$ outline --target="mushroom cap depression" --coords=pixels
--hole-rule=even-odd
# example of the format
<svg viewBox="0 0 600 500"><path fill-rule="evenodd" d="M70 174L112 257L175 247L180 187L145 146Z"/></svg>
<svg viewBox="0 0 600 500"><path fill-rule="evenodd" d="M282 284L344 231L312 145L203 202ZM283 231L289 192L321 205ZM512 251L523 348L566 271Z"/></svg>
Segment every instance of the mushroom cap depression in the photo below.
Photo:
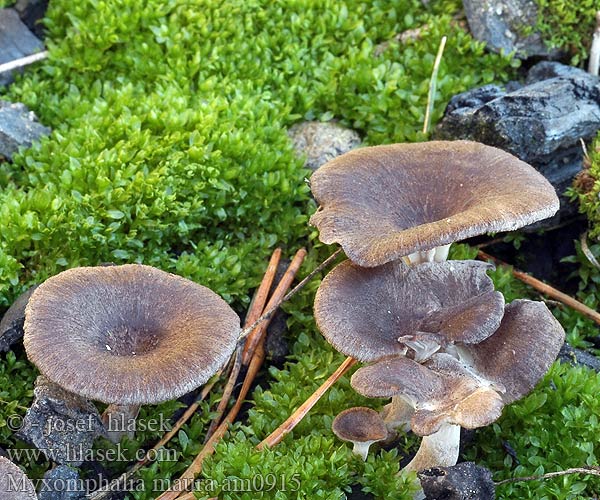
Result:
<svg viewBox="0 0 600 500"><path fill-rule="evenodd" d="M459 361L446 353L434 354L424 365L405 357L399 357L380 361L372 365L360 368L351 378L351 385L358 392L367 397L384 397L401 396L415 408L411 421L411 430L421 436L434 434L446 423L459 425L471 429L488 425L500 417L504 404L500 395L482 380L477 378Z"/></svg>
<svg viewBox="0 0 600 500"><path fill-rule="evenodd" d="M37 497L33 483L17 465L0 455L0 500L36 500Z"/></svg>
<svg viewBox="0 0 600 500"><path fill-rule="evenodd" d="M391 262L375 268L363 268L345 260L326 276L315 295L314 314L318 328L335 349L362 362L372 362L387 356L404 354L411 341L431 341L440 344L458 342L470 344L480 342L492 334L499 327L504 311L504 299L501 293L494 291L494 286L486 271L494 267L489 264L476 261L450 261L409 266L400 261Z"/></svg>
<svg viewBox="0 0 600 500"><path fill-rule="evenodd" d="M552 185L530 165L499 149L470 141L433 141L421 143L375 146L352 151L330 161L315 172L310 179L311 189L321 208L311 217L311 224L319 229L321 241L326 244L339 243L351 260L364 267L374 267L419 251L423 251L488 232L510 231L554 215L559 207L559 200Z"/></svg>
<svg viewBox="0 0 600 500"><path fill-rule="evenodd" d="M356 442L362 443L380 441L386 439L388 433L385 423L380 416L378 412L370 408L364 407L353 407L343 411L336 416L332 424L332 430L337 437L345 441Z"/></svg>
<svg viewBox="0 0 600 500"><path fill-rule="evenodd" d="M177 398L206 382L226 361L234 350L240 330L240 319L223 299L209 289L183 278L146 265L129 264L121 266L73 268L48 279L32 294L26 309L24 343L28 357L49 380L72 392L87 398L115 404L150 404Z"/></svg>

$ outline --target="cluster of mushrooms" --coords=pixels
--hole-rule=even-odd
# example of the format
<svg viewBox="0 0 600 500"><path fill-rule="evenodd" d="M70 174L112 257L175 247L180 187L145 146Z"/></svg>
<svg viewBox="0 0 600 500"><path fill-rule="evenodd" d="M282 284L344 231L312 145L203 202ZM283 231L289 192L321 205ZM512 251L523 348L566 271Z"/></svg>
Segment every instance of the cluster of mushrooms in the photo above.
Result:
<svg viewBox="0 0 600 500"><path fill-rule="evenodd" d="M564 339L564 331L543 303L520 299L507 305L486 273L491 265L472 261L446 261L450 243L482 233L513 230L555 214L559 202L551 185L531 167L503 151L474 142L458 141L382 146L357 150L330 161L311 177L311 188L321 207L311 220L324 243L340 243L350 260L339 264L322 282L315 300L315 318L322 333L338 351L368 364L355 372L350 383L364 396L392 399L380 414L369 408L350 408L334 420L333 431L343 439L354 441L358 453L365 457L370 443L383 440L399 428L423 436L422 445L407 470L452 465L457 462L460 426L473 429L497 420L504 406L528 393L554 360ZM127 265L72 268L48 279L32 292L25 309L24 344L29 359L38 367L45 381L77 397L109 404L102 420L122 423L118 431L107 429L107 436L117 442L123 435L122 426L135 419L141 406L175 399L205 383L231 357L241 333L239 316L219 296L206 287L147 265ZM6 478L23 476L18 468L0 457L0 497L9 499ZM22 478L23 491L13 498L36 498L31 483Z"/></svg>
<svg viewBox="0 0 600 500"><path fill-rule="evenodd" d="M351 385L358 393L371 398L392 398L380 413L365 407L345 409L333 422L333 432L340 438L354 443L354 451L366 459L370 444L407 430L423 437L419 450L404 470L416 471L435 466L452 466L458 461L460 428L472 429L493 423L501 414L503 407L529 393L554 361L564 340L564 330L542 301L516 300L507 305L487 274L492 265L476 261L447 261L449 246L455 241L489 232L510 231L554 215L560 205L553 187L532 167L502 150L471 141L435 141L417 144L401 144L365 148L342 155L319 169L311 178L311 189L320 207L310 222L319 229L323 243L340 243L348 258L325 277L315 297L314 312L319 330L337 351L365 363L351 378Z"/></svg>

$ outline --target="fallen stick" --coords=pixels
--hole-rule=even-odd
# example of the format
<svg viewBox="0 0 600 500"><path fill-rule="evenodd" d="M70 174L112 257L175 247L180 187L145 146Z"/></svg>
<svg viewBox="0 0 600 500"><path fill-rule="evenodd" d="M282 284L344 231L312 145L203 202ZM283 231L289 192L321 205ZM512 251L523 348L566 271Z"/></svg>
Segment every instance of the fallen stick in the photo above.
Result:
<svg viewBox="0 0 600 500"><path fill-rule="evenodd" d="M252 301L250 308L246 317L244 327L251 325L260 317L262 312L265 308L270 290L281 258L282 249L278 248L273 252L262 281ZM205 439L205 444L219 424L228 404L238 379L242 364L243 352L246 352L247 340L245 344L239 343L234 354L235 361L231 371L220 402L217 407L215 414L207 431Z"/></svg>
<svg viewBox="0 0 600 500"><path fill-rule="evenodd" d="M561 471L547 473L542 475L534 476L529 476L505 479L494 483L497 486L510 483L532 481L573 474L583 474L600 476L600 467L594 466L585 466L587 467L576 468L572 468Z"/></svg>
<svg viewBox="0 0 600 500"><path fill-rule="evenodd" d="M317 274L332 263L341 253L342 249L340 248L322 262L280 300L270 308L266 310L256 322L243 330L242 331L239 338L242 339L249 335L261 322L272 319L271 317L280 306L283 303L289 300L301 290L305 287L308 282Z"/></svg>
<svg viewBox="0 0 600 500"><path fill-rule="evenodd" d="M274 292L265 309L269 310L273 308L277 308L281 304L299 269L307 254L306 249L301 249L295 255ZM266 332L266 329L272 318L272 315L269 315L256 325L256 327L247 335L242 357L242 363L245 367L249 364L255 350Z"/></svg>
<svg viewBox="0 0 600 500"><path fill-rule="evenodd" d="M0 74L17 69L21 68L44 59L48 57L48 51L43 51L34 54L10 61L6 63L0 64Z"/></svg>
<svg viewBox="0 0 600 500"><path fill-rule="evenodd" d="M306 255L306 250L302 249L297 252L269 301L267 308L271 314L263 314L252 330L256 329L260 332L254 335L255 342L248 348L251 357L245 378L235 403L225 418L205 444L194 460L186 470L174 483L169 489L159 496L157 500L175 500L187 490L192 488L195 478L201 471L204 459L213 454L216 446L237 416L256 376L259 371L265 356L263 343L264 339L264 334L271 318L274 305L280 305L284 299L287 291L299 269Z"/></svg>
<svg viewBox="0 0 600 500"><path fill-rule="evenodd" d="M539 292L548 296L570 307L596 322L600 325L600 313L594 310L577 300L547 284L523 272L512 267L512 273L516 278L530 286ZM488 260L493 262L498 265L505 266L510 266L508 264L480 250L478 250L478 258L481 260Z"/></svg>
<svg viewBox="0 0 600 500"><path fill-rule="evenodd" d="M437 82L437 77L440 65L447 39L444 35L441 40L435 60L430 81L428 93L428 98L423 128L423 134L427 134L431 124L431 116L433 112L435 97Z"/></svg>
<svg viewBox="0 0 600 500"><path fill-rule="evenodd" d="M334 383L342 377L350 368L356 364L356 360L348 356L344 361L328 379L284 422L268 436L256 446L258 450L262 450L265 446L272 447L279 443L307 414Z"/></svg>

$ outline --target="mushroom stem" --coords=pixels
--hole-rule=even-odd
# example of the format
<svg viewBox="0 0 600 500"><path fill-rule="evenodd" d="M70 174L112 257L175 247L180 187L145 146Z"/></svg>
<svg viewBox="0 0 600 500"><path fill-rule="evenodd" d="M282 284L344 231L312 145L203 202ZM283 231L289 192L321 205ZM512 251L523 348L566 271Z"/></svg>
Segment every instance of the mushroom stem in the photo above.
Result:
<svg viewBox="0 0 600 500"><path fill-rule="evenodd" d="M364 462L365 460L366 462L370 446L377 440L370 440L372 441L357 442L353 442L353 453L360 456Z"/></svg>
<svg viewBox="0 0 600 500"><path fill-rule="evenodd" d="M124 405L110 404L103 413L102 418L103 423L107 431L107 436L110 441L114 443L119 443L123 437L133 438L135 433L135 422L140 410L140 405Z"/></svg>
<svg viewBox="0 0 600 500"><path fill-rule="evenodd" d="M415 252L407 256L409 263L414 265L423 263L428 262L443 262L447 260L449 251L451 244L435 247L429 250Z"/></svg>
<svg viewBox="0 0 600 500"><path fill-rule="evenodd" d="M395 431L399 429L406 432L410 430L410 422L414 411L414 407L400 395L392 396L390 403L384 407L380 414L390 432Z"/></svg>
<svg viewBox="0 0 600 500"><path fill-rule="evenodd" d="M455 465L458 459L460 440L460 425L445 423L438 431L433 434L423 437L420 447L412 461L403 469L403 472L417 472L427 468L439 466L450 466Z"/></svg>

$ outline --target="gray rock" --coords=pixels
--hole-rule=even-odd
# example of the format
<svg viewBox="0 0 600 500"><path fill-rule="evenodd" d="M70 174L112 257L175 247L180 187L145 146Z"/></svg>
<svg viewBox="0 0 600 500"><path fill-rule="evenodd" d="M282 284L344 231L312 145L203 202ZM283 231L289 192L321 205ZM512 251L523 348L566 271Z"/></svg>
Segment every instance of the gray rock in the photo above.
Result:
<svg viewBox="0 0 600 500"><path fill-rule="evenodd" d="M533 0L462 0L470 30L474 38L487 43L488 48L496 52L504 51L508 53L516 51L516 56L523 59L533 56L556 56L556 52L551 54L546 47L540 34L535 32L527 35L523 34L525 28L536 24L538 14L537 3Z"/></svg>
<svg viewBox="0 0 600 500"><path fill-rule="evenodd" d="M27 412L21 429L18 433L18 437L32 444L45 453L48 459L59 464L78 466L90 457L89 453L96 437L105 435L105 430L99 413L95 406L88 401L53 384L41 375L36 380L34 391L34 401L31 407Z"/></svg>
<svg viewBox="0 0 600 500"><path fill-rule="evenodd" d="M25 315L25 308L31 295L38 285L35 285L19 296L16 300L6 312L0 321L0 352L7 352L13 344L23 337L23 327Z"/></svg>
<svg viewBox="0 0 600 500"><path fill-rule="evenodd" d="M584 366L600 373L600 358L592 354L580 349L571 347L572 346L565 342L560 351L558 356L558 360L564 363L568 363L574 366Z"/></svg>
<svg viewBox="0 0 600 500"><path fill-rule="evenodd" d="M77 471L65 465L60 465L45 473L41 488L38 494L39 500L79 500L85 498L86 492L82 489L84 484L81 480Z"/></svg>
<svg viewBox="0 0 600 500"><path fill-rule="evenodd" d="M38 38L43 38L44 34L44 28L41 22L46 13L49 1L47 0L18 0L14 6L23 22Z"/></svg>
<svg viewBox="0 0 600 500"><path fill-rule="evenodd" d="M295 150L298 156L306 157L305 167L314 171L326 162L359 146L361 142L361 138L357 132L343 127L335 122L305 122L293 125L288 132L293 144Z"/></svg>
<svg viewBox="0 0 600 500"><path fill-rule="evenodd" d="M586 77L590 75L587 72L579 68L552 61L543 61L536 64L529 69L525 82L526 86L543 80L558 77Z"/></svg>
<svg viewBox="0 0 600 500"><path fill-rule="evenodd" d="M51 130L39 123L35 114L31 111L22 103L12 103L0 100L0 156L10 160L20 147L29 147L41 137L50 134Z"/></svg>
<svg viewBox="0 0 600 500"><path fill-rule="evenodd" d="M530 70L532 83L512 92L500 91L496 86L487 86L460 94L451 99L444 117L436 129L436 137L442 139L471 139L506 150L534 166L554 185L561 198L561 210L558 217L535 227L550 227L577 213L577 208L563 195L573 178L582 169L583 155L580 139L591 142L600 128L600 80L595 76L557 64L540 63Z"/></svg>
<svg viewBox="0 0 600 500"><path fill-rule="evenodd" d="M495 488L491 472L486 468L479 466L472 462L464 462L450 467L436 467L420 471L418 474L426 499L443 500L495 500Z"/></svg>
<svg viewBox="0 0 600 500"><path fill-rule="evenodd" d="M18 13L15 9L0 9L0 64L12 61L35 53L45 49L43 44L28 28L21 20ZM6 85L12 81L12 73L0 74L0 85Z"/></svg>

